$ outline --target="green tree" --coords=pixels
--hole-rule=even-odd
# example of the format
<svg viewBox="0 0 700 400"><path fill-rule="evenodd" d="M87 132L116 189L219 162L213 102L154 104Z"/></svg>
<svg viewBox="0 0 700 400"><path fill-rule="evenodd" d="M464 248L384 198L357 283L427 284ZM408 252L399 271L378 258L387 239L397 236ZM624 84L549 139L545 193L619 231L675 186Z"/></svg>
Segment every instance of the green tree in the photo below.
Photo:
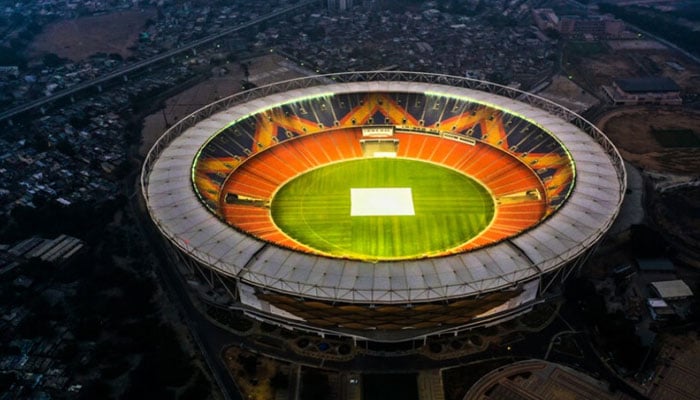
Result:
<svg viewBox="0 0 700 400"><path fill-rule="evenodd" d="M62 58L57 55L53 53L47 53L42 57L42 61L45 66L53 68L60 66L66 63L67 61L66 59Z"/></svg>

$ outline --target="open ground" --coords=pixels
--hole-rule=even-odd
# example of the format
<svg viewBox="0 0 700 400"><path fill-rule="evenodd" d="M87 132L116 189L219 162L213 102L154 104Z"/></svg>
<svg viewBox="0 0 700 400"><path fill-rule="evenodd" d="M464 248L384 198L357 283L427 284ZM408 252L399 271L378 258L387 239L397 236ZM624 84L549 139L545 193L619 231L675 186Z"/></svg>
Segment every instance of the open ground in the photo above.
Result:
<svg viewBox="0 0 700 400"><path fill-rule="evenodd" d="M139 151L139 155L145 155L158 138L175 122L200 108L217 100L242 91L242 82L245 78L240 63L228 63L223 66L227 72L223 74L218 74L166 100L161 110L150 115L144 119L142 134L142 142ZM297 67L293 68L291 63L283 57L274 53L245 61L249 66L250 75L247 80L258 86L303 76L303 71Z"/></svg>
<svg viewBox="0 0 700 400"><path fill-rule="evenodd" d="M552 78L552 82L548 85L546 89L537 94L565 107L579 114L600 103L595 97L566 77L561 75L556 75Z"/></svg>
<svg viewBox="0 0 700 400"><path fill-rule="evenodd" d="M690 130L700 136L700 111L683 107L666 108L652 107L630 107L620 109L606 115L598 121L597 126L602 129L618 148L623 158L635 165L649 171L697 175L700 170L700 147L665 147L656 140L653 134L653 130Z"/></svg>
<svg viewBox="0 0 700 400"><path fill-rule="evenodd" d="M620 46L615 42L606 43L600 42L573 42L566 47L562 66L569 75L587 91L594 94L600 99L607 99L601 87L605 85L610 86L615 79L622 78L652 76L666 76L676 81L686 94L700 93L700 66L685 58L680 53L664 48L647 47L637 48L630 46Z"/></svg>
<svg viewBox="0 0 700 400"><path fill-rule="evenodd" d="M35 57L45 53L53 53L61 57L76 61L85 59L96 53L118 54L124 58L131 56L130 47L138 40L140 32L144 29L149 18L154 18L156 13L155 9L149 9L142 11L127 11L95 16L83 17L71 20L61 20L48 25L34 40L30 48L30 54Z"/></svg>

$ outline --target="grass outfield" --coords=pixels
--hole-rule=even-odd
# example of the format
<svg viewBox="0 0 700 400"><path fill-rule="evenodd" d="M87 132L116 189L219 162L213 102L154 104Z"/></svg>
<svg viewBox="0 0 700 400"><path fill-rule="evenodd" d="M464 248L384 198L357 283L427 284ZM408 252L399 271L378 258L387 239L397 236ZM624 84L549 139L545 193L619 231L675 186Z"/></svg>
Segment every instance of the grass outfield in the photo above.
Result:
<svg viewBox="0 0 700 400"><path fill-rule="evenodd" d="M494 215L493 199L485 188L474 180L454 170L421 161L391 158L368 158L332 164L307 172L284 185L276 194L271 203L272 218L279 228L295 240L328 255L361 259L404 259L443 252L460 245L475 237L488 226ZM415 216L351 216L351 188L411 188Z"/></svg>

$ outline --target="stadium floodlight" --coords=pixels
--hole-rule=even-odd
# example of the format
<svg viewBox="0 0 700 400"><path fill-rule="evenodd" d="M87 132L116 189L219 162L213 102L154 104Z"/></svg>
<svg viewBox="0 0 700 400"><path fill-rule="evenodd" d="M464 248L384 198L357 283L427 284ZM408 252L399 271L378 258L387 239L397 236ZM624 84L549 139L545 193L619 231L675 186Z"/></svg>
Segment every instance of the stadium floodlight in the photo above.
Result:
<svg viewBox="0 0 700 400"><path fill-rule="evenodd" d="M210 277L202 282L227 295L209 301L285 327L370 340L396 341L458 331L509 319L530 309L575 269L609 229L619 211L626 185L625 172L617 150L597 128L571 111L545 99L492 83L451 76L394 71L376 71L307 77L263 86L223 99L188 116L165 132L145 159L141 180L143 195L151 218L177 257L193 273L187 278ZM381 140L368 151L362 140Z"/></svg>

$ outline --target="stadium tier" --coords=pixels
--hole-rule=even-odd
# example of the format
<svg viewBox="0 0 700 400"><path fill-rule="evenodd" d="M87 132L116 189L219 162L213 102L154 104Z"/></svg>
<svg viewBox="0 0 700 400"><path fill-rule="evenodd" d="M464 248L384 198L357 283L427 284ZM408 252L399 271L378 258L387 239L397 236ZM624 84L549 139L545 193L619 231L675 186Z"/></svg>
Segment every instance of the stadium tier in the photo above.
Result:
<svg viewBox="0 0 700 400"><path fill-rule="evenodd" d="M558 286L605 234L618 212L626 183L620 156L599 130L572 112L536 96L488 83L455 77L403 72L370 72L298 79L259 88L219 101L191 115L165 133L149 154L142 172L143 193L151 217L178 257L189 279L197 278L220 295L209 303L292 329L371 340L396 341L462 330L511 318L528 310Z"/></svg>

